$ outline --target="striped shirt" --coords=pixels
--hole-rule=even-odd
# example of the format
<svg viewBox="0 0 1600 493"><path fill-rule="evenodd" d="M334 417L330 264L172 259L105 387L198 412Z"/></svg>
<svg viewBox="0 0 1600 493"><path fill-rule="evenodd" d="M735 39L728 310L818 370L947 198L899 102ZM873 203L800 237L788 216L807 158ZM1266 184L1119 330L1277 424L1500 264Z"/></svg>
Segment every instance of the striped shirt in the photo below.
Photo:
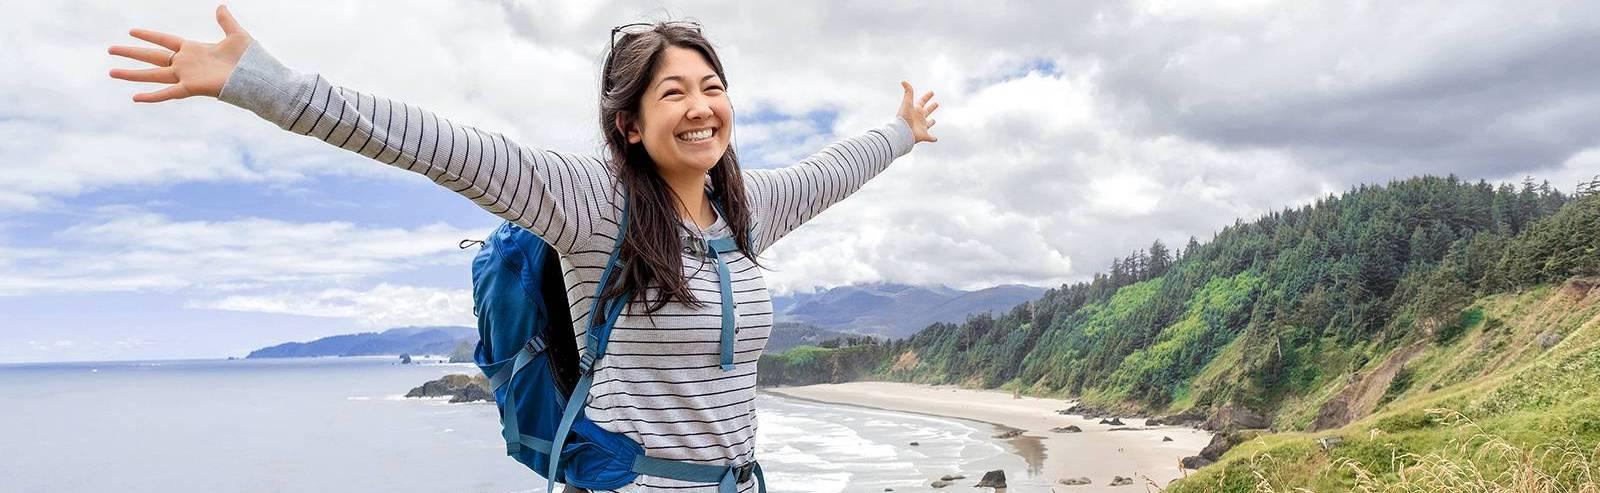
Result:
<svg viewBox="0 0 1600 493"><path fill-rule="evenodd" d="M538 234L559 252L573 321L586 321L598 282L618 235L623 193L608 163L600 157L566 154L519 145L499 134L457 124L420 108L333 85L320 75L299 73L284 66L257 44L251 44L226 83L218 99L249 110L284 129L315 138L378 161L424 175L491 212ZM720 465L753 461L758 423L754 407L757 363L766 345L773 322L772 304L760 270L739 251L722 254L729 270L736 318L735 369L726 372L719 367L721 300L715 262L696 253L683 252L683 275L702 308L676 302L649 316L628 307L615 323L606 355L598 365L584 413L601 428L630 436L652 457ZM851 193L912 148L914 141L907 123L897 117L887 125L834 144L790 167L742 172L753 224L753 249L758 255L780 238ZM643 476L617 491L711 492L717 485ZM686 221L687 230L715 239L732 235L721 215L704 231ZM586 345L585 327L579 322L575 336L580 349ZM741 492L753 489L753 479L740 485Z"/></svg>

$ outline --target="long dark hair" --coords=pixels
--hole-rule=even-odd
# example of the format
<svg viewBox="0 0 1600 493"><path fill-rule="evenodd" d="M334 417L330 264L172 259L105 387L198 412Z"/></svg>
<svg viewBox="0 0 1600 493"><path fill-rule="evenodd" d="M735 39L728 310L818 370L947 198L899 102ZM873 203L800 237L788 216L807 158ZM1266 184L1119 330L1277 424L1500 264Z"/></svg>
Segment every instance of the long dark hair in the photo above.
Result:
<svg viewBox="0 0 1600 493"><path fill-rule="evenodd" d="M678 22L657 22L648 29L624 34L611 48L601 76L600 114L599 120L619 186L625 191L627 203L627 229L620 252L617 279L606 286L593 308L597 310L623 293L634 293L634 300L645 300L645 313L654 313L671 301L681 301L696 307L703 306L690 292L682 268L680 232L686 232L674 203L680 202L657 170L642 143L631 145L616 123L620 114L626 128L636 121L642 96L655 72L660 55L670 46L694 50L702 55L726 87L727 81L722 65L714 49L695 25ZM740 251L755 263L749 228L751 219L736 154L731 145L711 170L711 198L721 204L725 220ZM732 132L732 121L724 123L727 131ZM652 296L647 287L660 290Z"/></svg>

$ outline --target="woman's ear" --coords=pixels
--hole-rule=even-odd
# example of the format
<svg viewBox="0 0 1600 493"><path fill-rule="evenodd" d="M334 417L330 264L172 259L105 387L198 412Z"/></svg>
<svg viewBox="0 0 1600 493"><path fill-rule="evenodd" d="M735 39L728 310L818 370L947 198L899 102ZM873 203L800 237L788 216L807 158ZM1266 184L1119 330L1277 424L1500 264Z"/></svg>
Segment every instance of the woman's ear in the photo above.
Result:
<svg viewBox="0 0 1600 493"><path fill-rule="evenodd" d="M615 124L618 131L624 134L627 142L631 144L636 144L641 142L642 138L637 128L637 124L630 122L631 119L626 117L626 112L620 111L615 115L616 120Z"/></svg>

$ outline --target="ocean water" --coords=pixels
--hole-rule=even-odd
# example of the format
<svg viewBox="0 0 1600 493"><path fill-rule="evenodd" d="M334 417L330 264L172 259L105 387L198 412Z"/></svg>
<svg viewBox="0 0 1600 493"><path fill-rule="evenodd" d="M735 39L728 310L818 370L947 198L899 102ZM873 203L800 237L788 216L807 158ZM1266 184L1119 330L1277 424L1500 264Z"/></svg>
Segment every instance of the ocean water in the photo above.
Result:
<svg viewBox="0 0 1600 493"><path fill-rule="evenodd" d="M518 492L544 491L544 480L505 455L493 404L449 404L443 400L402 398L410 388L448 373L477 373L473 365L430 364L399 365L394 357L245 360L198 360L0 365L0 492L169 492L384 491ZM1044 479L1032 477L1023 458L990 437L996 428L982 423L803 401L762 394L756 399L760 420L757 451L772 492L919 491L943 474L965 474L959 489L967 489L986 470L1005 469L1013 491L1048 491Z"/></svg>

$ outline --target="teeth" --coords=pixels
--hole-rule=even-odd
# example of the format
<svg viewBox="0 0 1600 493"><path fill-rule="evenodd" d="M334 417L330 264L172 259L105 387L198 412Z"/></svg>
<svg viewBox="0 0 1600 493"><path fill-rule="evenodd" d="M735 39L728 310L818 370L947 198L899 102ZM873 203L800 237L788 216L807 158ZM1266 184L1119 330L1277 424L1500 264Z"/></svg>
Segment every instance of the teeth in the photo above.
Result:
<svg viewBox="0 0 1600 493"><path fill-rule="evenodd" d="M678 139L690 142L695 142L709 139L713 134L713 129L704 129L697 131L684 133L677 136Z"/></svg>

